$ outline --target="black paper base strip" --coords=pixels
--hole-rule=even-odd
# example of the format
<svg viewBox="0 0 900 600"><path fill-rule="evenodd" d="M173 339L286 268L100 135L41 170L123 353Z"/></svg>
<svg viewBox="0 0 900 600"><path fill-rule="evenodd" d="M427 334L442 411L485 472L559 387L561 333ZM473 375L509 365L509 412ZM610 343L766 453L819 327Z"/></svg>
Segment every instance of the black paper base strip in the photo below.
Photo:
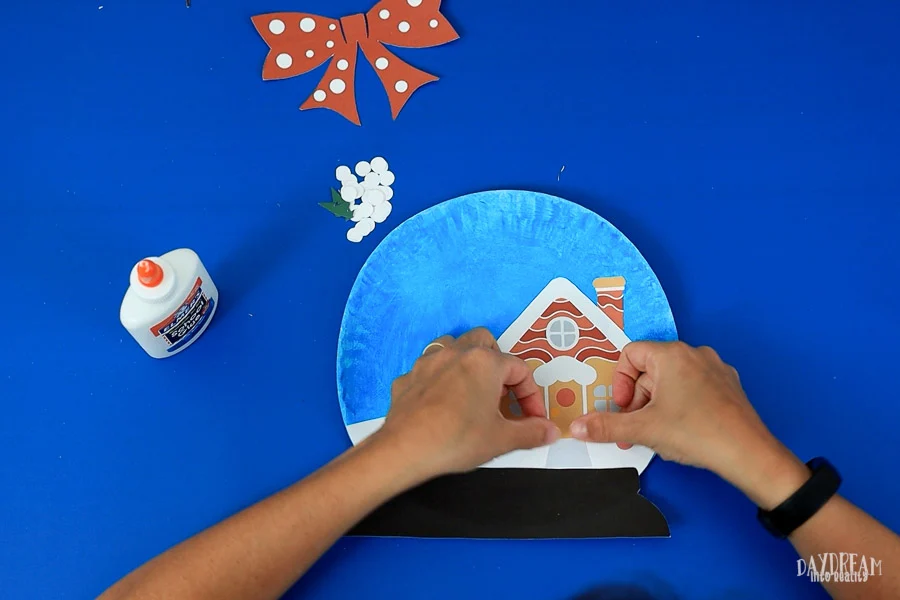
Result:
<svg viewBox="0 0 900 600"><path fill-rule="evenodd" d="M352 536L443 538L532 539L635 537L668 537L670 533L665 517L651 502L639 495L640 481L636 469L512 469L482 468L466 474L445 476L428 482L395 498L375 511L348 533Z"/></svg>

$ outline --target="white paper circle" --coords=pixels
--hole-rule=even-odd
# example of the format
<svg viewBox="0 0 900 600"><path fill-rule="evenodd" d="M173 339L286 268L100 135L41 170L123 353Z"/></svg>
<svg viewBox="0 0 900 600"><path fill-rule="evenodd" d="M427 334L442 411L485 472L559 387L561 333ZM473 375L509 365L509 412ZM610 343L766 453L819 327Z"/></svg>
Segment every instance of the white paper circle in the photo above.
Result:
<svg viewBox="0 0 900 600"><path fill-rule="evenodd" d="M389 202L384 202L375 207L372 216L376 223L380 223L384 222L392 211L392 204Z"/></svg>
<svg viewBox="0 0 900 600"><path fill-rule="evenodd" d="M335 173L336 179L340 182L344 182L353 179L353 183L356 183L356 180L348 166L342 165L337 167Z"/></svg>
<svg viewBox="0 0 900 600"><path fill-rule="evenodd" d="M378 174L382 174L388 170L388 162L382 157L374 157L370 163L370 166L373 171Z"/></svg>
<svg viewBox="0 0 900 600"><path fill-rule="evenodd" d="M386 197L383 191L378 188L366 190L363 196L362 201L373 206L377 206L382 203L386 201Z"/></svg>
<svg viewBox="0 0 900 600"><path fill-rule="evenodd" d="M350 242L357 243L361 242L364 236L363 236L362 232L355 227L352 228L347 231L347 238Z"/></svg>
<svg viewBox="0 0 900 600"><path fill-rule="evenodd" d="M356 198L356 193L353 185L345 185L340 189L340 194L342 199L347 202L353 202Z"/></svg>
<svg viewBox="0 0 900 600"><path fill-rule="evenodd" d="M364 218L358 223L356 227L360 228L364 236L365 236L374 231L375 227L375 221L371 218Z"/></svg>
<svg viewBox="0 0 900 600"><path fill-rule="evenodd" d="M366 175L362 184L364 188L369 189L373 189L379 186L380 181L380 177L376 172L371 172Z"/></svg>
<svg viewBox="0 0 900 600"><path fill-rule="evenodd" d="M358 206L358 207L354 212L354 220L360 220L372 216L374 209L374 207L370 204L364 202Z"/></svg>

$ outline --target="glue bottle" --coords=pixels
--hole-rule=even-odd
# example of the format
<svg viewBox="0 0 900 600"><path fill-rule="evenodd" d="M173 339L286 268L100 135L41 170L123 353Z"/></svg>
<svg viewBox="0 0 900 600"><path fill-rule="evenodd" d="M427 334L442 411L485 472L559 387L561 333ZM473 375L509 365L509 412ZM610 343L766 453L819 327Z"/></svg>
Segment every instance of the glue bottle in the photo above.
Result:
<svg viewBox="0 0 900 600"><path fill-rule="evenodd" d="M196 253L189 249L177 249L157 257L149 257L137 263L130 273L130 285L123 300L120 311L120 319L122 324L146 352L153 358L167 358L189 347L204 331L211 321L218 304L218 291Z"/></svg>

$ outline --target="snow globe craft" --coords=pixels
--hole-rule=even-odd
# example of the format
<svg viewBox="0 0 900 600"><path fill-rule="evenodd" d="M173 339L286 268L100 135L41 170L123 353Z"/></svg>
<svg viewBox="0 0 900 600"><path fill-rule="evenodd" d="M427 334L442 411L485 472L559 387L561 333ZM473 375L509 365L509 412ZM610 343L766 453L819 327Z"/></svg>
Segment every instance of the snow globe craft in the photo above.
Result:
<svg viewBox="0 0 900 600"><path fill-rule="evenodd" d="M438 478L392 500L357 526L351 535L423 537L510 538L666 537L670 532L661 511L639 494L640 476L653 457L652 450L637 445L625 451L614 444L585 443L567 436L570 421L588 412L617 410L612 398L612 374L621 350L631 340L675 340L677 335L671 311L659 281L637 249L612 224L579 205L549 195L519 191L491 191L460 197L429 208L401 224L382 241L362 268L350 294L339 336L337 369L339 402L349 437L355 445L379 429L390 406L390 386L394 378L407 372L429 342L444 334L458 335L476 326L485 326L497 336L501 350L525 360L542 390L548 416L559 426L565 437L548 447L514 452L494 459L471 473ZM514 398L502 401L500 411L509 419L521 414Z"/></svg>

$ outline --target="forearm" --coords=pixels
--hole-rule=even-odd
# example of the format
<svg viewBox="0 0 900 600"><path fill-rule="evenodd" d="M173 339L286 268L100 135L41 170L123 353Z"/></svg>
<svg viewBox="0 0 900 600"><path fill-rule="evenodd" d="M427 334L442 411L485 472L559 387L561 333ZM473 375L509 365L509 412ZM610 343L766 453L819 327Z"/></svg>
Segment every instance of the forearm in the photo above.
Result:
<svg viewBox="0 0 900 600"><path fill-rule="evenodd" d="M232 600L278 598L345 532L372 510L401 491L418 483L421 477L408 469L397 447L376 437L343 455L313 475L176 546L133 572L102 595L101 600L153 598L178 598Z"/></svg>
<svg viewBox="0 0 900 600"><path fill-rule="evenodd" d="M894 599L900 597L900 538L866 513L842 497L836 495L818 511L814 516L791 535L790 540L800 556L806 563L806 571L834 571L844 574L856 573L853 581L821 581L833 598L841 600L856 599Z"/></svg>
<svg viewBox="0 0 900 600"><path fill-rule="evenodd" d="M820 581L833 597L840 600L863 598L875 600L900 597L900 538L870 516L840 496L834 496L811 518L791 534L789 539L805 563L807 577L810 570L819 572L823 570L844 573L867 571L869 575L865 581L860 578L854 581ZM744 463L748 467L733 482L757 505L769 511L789 497L806 482L810 475L809 469L788 450L773 439L754 448L753 458ZM873 572L871 558L881 565ZM860 564L865 556L866 565ZM846 561L841 565L841 555Z"/></svg>

